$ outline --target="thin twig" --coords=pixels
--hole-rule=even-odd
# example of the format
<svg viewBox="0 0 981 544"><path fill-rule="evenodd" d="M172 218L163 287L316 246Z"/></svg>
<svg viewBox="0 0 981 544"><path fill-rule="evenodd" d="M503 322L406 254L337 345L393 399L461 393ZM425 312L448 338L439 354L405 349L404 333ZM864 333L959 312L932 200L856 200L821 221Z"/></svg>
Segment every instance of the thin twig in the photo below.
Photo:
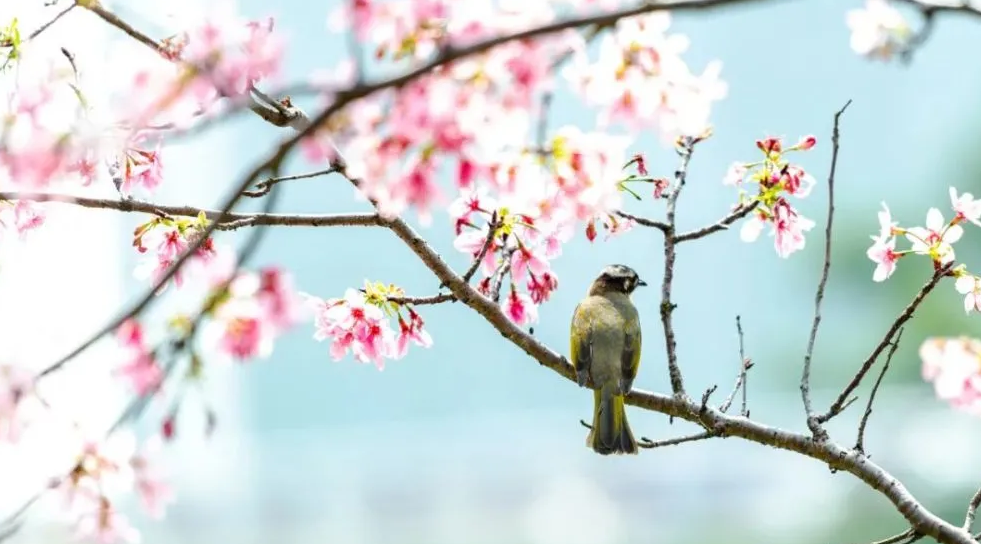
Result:
<svg viewBox="0 0 981 544"><path fill-rule="evenodd" d="M639 448L652 449L669 446L708 439L717 436L716 434L708 431L675 438L653 441L646 437L641 437L638 443Z"/></svg>
<svg viewBox="0 0 981 544"><path fill-rule="evenodd" d="M502 253L502 261L492 277L493 279L492 283L491 296L492 299L495 303L499 303L500 299L500 293L505 278L511 270L511 258L516 249L517 248L511 248Z"/></svg>
<svg viewBox="0 0 981 544"><path fill-rule="evenodd" d="M433 305L442 303L455 301L456 297L452 294L438 294L433 296L423 297L387 297L387 301L397 304L404 305Z"/></svg>
<svg viewBox="0 0 981 544"><path fill-rule="evenodd" d="M876 360L890 343L898 332L913 316L916 310L929 294L950 271L955 264L951 262L934 273L930 280L926 282L911 302L906 306L893 323L854 376L825 413L817 417L818 423L824 423L841 413L846 405L852 402L850 398L851 394L860 384Z"/></svg>
<svg viewBox="0 0 981 544"><path fill-rule="evenodd" d="M913 529L909 529L907 530L892 536L881 540L872 542L871 544L909 544L922 538L924 536Z"/></svg>
<svg viewBox="0 0 981 544"><path fill-rule="evenodd" d="M825 242L823 266L815 297L813 319L804 359L800 385L800 390L804 407L807 425L816 439L822 440L827 438L827 434L815 416L810 393L810 379L811 365L814 347L821 320L821 305L823 300L831 266L832 234L834 210L834 186L837 161L839 150L839 124L840 118L852 101L848 100L844 105L834 116L832 138L832 156L828 179L828 206L825 230Z"/></svg>
<svg viewBox="0 0 981 544"><path fill-rule="evenodd" d="M288 176L269 178L257 184L255 190L245 191L243 196L254 198L261 197L267 195L273 186L284 181L290 181L313 178L327 175L338 172L337 168L332 166L326 169L303 174Z"/></svg>
<svg viewBox="0 0 981 544"><path fill-rule="evenodd" d="M626 219L631 220L640 225L658 229L665 233L670 232L670 227L667 223L634 215L621 211L615 211L616 215Z"/></svg>
<svg viewBox="0 0 981 544"><path fill-rule="evenodd" d="M675 236L676 243L681 243L702 238L709 235L722 230L727 230L732 224L748 215L758 207L759 201L754 201L748 204L741 204L722 219L713 224L680 234Z"/></svg>
<svg viewBox="0 0 981 544"><path fill-rule="evenodd" d="M499 225L496 209L492 214L488 224L488 232L483 244L467 270L462 276L464 281L469 282L480 268L481 264L494 242Z"/></svg>
<svg viewBox="0 0 981 544"><path fill-rule="evenodd" d="M743 391L741 415L745 417L748 416L747 405L747 398L745 390L748 371L753 367L752 361L745 356L744 343L744 336L741 324L741 318L737 314L736 319L736 325L739 344L740 370L733 388L731 392L719 408L721 412L726 413L734 400L736 394L742 389Z"/></svg>
<svg viewBox="0 0 981 544"><path fill-rule="evenodd" d="M73 1L70 5L59 12L51 19L35 30L28 36L27 41L32 40L38 36L71 11L77 7L77 3Z"/></svg>
<svg viewBox="0 0 981 544"><path fill-rule="evenodd" d="M900 329L887 354L886 360L874 384L867 402L866 408L859 425L855 447L854 449L865 454L864 443L864 438L867 424L872 412L872 409L875 397L893 358L894 354L899 346L903 330L904 329Z"/></svg>

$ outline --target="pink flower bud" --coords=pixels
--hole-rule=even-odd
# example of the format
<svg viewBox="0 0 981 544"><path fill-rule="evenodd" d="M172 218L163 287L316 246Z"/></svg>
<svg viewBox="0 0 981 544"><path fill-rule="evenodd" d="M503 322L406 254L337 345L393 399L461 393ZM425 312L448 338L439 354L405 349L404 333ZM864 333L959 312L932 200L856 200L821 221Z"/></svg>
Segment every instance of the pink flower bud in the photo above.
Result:
<svg viewBox="0 0 981 544"><path fill-rule="evenodd" d="M796 148L802 150L808 150L812 148L816 145L816 137L812 135L808 135L802 137L799 142L795 146Z"/></svg>

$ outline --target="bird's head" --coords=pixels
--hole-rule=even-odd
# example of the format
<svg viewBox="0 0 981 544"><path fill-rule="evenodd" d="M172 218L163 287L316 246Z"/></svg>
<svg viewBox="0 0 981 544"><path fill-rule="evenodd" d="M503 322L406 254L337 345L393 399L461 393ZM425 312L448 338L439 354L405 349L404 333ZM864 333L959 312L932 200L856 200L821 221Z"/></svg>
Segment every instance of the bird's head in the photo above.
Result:
<svg viewBox="0 0 981 544"><path fill-rule="evenodd" d="M647 285L632 268L624 265L616 264L605 267L591 285L589 291L589 295L601 295L611 293L620 293L629 295L638 287Z"/></svg>

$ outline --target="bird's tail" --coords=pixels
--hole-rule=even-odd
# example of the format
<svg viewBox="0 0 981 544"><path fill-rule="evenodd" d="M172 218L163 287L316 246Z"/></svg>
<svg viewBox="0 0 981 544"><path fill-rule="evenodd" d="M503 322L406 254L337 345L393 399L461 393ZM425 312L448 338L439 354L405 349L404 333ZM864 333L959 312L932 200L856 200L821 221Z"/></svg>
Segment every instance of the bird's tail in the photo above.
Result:
<svg viewBox="0 0 981 544"><path fill-rule="evenodd" d="M599 454L606 455L613 453L620 454L638 454L638 447L627 421L623 396L616 394L615 386L594 390L594 414L592 428L587 438L587 445Z"/></svg>

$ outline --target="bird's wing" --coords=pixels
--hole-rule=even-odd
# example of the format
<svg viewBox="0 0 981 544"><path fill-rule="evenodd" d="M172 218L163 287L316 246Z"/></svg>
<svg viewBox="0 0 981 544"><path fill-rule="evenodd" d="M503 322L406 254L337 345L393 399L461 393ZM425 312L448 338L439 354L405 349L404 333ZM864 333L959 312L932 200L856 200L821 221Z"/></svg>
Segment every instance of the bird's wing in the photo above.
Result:
<svg viewBox="0 0 981 544"><path fill-rule="evenodd" d="M624 341L621 359L621 392L624 394L630 392L634 380L638 372L640 360L641 348L641 333L639 325L627 326L624 331Z"/></svg>
<svg viewBox="0 0 981 544"><path fill-rule="evenodd" d="M576 371L577 383L581 386L587 386L589 379L589 370L593 360L593 345L592 324L589 314L581 301L574 310L570 335L570 353L571 361Z"/></svg>

